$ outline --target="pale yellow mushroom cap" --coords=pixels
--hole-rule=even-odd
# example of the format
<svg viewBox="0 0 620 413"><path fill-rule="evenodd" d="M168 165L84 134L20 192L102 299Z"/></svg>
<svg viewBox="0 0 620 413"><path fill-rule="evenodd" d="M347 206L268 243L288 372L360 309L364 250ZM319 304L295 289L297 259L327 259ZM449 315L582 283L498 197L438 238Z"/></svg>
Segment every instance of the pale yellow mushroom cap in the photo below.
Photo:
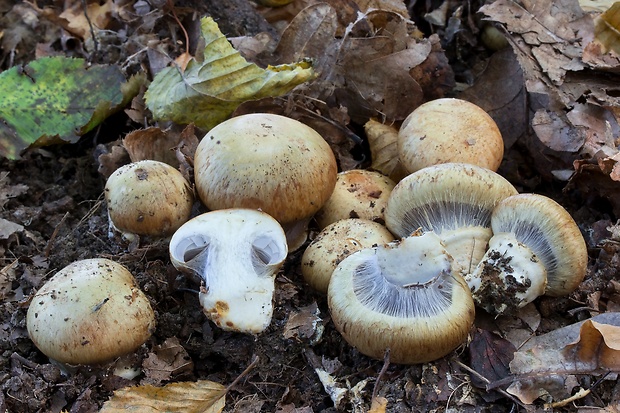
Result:
<svg viewBox="0 0 620 413"><path fill-rule="evenodd" d="M355 252L341 262L332 275L328 290L328 303L334 324L346 341L364 354L377 359L383 359L386 349L390 349L390 360L396 363L410 364L428 362L445 356L466 340L474 319L474 303L468 286L453 265L453 260L445 250L436 234L429 232L420 236L406 237L399 242Z"/></svg>
<svg viewBox="0 0 620 413"><path fill-rule="evenodd" d="M149 338L155 328L155 316L148 299L140 289L131 273L122 265L108 259L98 258L78 261L67 266L56 274L39 289L33 298L27 313L27 327L30 338L41 351L49 357L60 362L72 364L95 364L105 362L134 351Z"/></svg>
<svg viewBox="0 0 620 413"><path fill-rule="evenodd" d="M474 164L494 171L498 169L503 157L504 145L500 130L492 118L481 108L474 104L464 100L451 98L443 98L427 102L415 109L404 121L399 131L398 144L399 157L403 165L410 173L432 165L449 162L466 163Z"/></svg>
<svg viewBox="0 0 620 413"><path fill-rule="evenodd" d="M328 144L319 133L299 121L279 115L263 113L253 113L232 118L211 129L199 144L194 159L195 182L198 194L205 205L212 210L231 208L242 208L259 209L275 218L283 225L311 217L319 210L331 195L336 181L337 166L334 154Z"/></svg>

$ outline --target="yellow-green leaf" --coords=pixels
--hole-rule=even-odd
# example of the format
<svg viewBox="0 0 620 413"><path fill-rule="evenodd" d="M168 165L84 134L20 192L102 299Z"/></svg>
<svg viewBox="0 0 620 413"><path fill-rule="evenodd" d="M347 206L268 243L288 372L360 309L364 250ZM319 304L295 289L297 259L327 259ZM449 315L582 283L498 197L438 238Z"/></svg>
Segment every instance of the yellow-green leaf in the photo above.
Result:
<svg viewBox="0 0 620 413"><path fill-rule="evenodd" d="M225 406L226 387L218 383L205 380L200 380L196 382L181 382L171 383L161 387L147 385L123 388L115 391L113 396L105 403L99 413L125 413L129 412L150 413L220 413Z"/></svg>
<svg viewBox="0 0 620 413"><path fill-rule="evenodd" d="M36 60L24 66L14 67L0 74L0 151L0 155L12 159L17 159L23 150L32 145L41 146L57 143L75 142L85 133L91 130L112 113L120 109L136 95L143 78L134 78L128 83L118 67L113 65L87 65L84 60L61 57L50 57Z"/></svg>
<svg viewBox="0 0 620 413"><path fill-rule="evenodd" d="M220 31L217 25L211 17L201 19L201 30L206 44L202 62L191 58L184 72L177 66L171 66L161 71L152 82L145 95L147 105L156 120L171 120L177 123L186 124L193 123L200 128L209 129L226 119L242 102L286 94L296 86L315 77L310 61L304 61L292 64L273 66L263 69L252 63L247 62L232 46Z"/></svg>

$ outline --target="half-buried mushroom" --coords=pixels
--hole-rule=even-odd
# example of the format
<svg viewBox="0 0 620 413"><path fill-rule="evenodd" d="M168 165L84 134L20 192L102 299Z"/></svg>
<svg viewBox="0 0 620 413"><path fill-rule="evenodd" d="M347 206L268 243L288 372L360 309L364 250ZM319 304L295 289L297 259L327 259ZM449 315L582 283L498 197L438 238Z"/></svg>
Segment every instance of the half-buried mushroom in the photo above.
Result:
<svg viewBox="0 0 620 413"><path fill-rule="evenodd" d="M179 270L198 277L202 282L199 298L206 316L222 329L256 334L265 330L270 323L273 311L274 277L288 254L285 234L279 223L269 215L261 211L246 209L225 209L206 213L193 218L178 229L172 237L169 248L172 263Z"/></svg>
<svg viewBox="0 0 620 413"><path fill-rule="evenodd" d="M412 236L393 243L355 252L343 260L332 274L328 290L328 303L334 324L346 341L364 354L377 359L382 359L386 350L390 350L390 360L396 363L411 364L431 361L445 356L466 340L474 319L474 303L469 289L437 235L431 231L419 236Z"/></svg>
<svg viewBox="0 0 620 413"><path fill-rule="evenodd" d="M576 289L586 275L588 255L585 241L577 225L570 215L561 205L549 198L539 194L520 194L507 198L498 204L493 213L491 220L493 235L489 242L489 249L471 275L465 277L471 288L477 305L493 313L510 313L532 301L540 295L558 296L567 295Z"/></svg>
<svg viewBox="0 0 620 413"><path fill-rule="evenodd" d="M469 273L477 264L485 253L487 244L492 234L490 227L491 213L498 203L509 196L517 194L517 190L502 176L488 169L473 165L461 163L445 163L424 168L402 179L393 189L387 204L385 213L386 225L391 232L400 237L406 237L418 230L436 232L444 243L448 252L460 266L463 273Z"/></svg>

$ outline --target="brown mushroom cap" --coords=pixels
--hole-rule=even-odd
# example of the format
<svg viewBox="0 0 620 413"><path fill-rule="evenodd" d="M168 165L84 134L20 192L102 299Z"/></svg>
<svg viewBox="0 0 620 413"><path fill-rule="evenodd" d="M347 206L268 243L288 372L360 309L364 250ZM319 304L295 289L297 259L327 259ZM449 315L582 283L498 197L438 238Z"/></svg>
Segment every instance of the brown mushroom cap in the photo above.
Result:
<svg viewBox="0 0 620 413"><path fill-rule="evenodd" d="M410 172L414 172L431 165L450 162L474 164L494 171L498 169L503 157L504 145L500 131L493 119L481 108L474 104L464 100L451 98L443 98L427 102L415 109L404 121L399 131L398 146L399 158L406 169Z"/></svg>
<svg viewBox="0 0 620 413"><path fill-rule="evenodd" d="M512 233L519 242L529 247L545 266L547 270L547 286L544 294L551 296L559 296L566 295L575 290L584 278L587 270L588 255L586 243L577 225L569 213L557 202L545 196L537 194L519 194L505 199L496 206L491 219L493 234Z"/></svg>
<svg viewBox="0 0 620 413"><path fill-rule="evenodd" d="M355 169L342 172L338 174L335 187L330 197L319 212L314 216L321 230L336 221L352 218L359 218L384 223L384 210L389 196L395 184L391 179L378 172L359 169Z"/></svg>
<svg viewBox="0 0 620 413"><path fill-rule="evenodd" d="M49 357L60 362L72 364L95 364L105 362L134 351L149 338L155 327L155 316L148 299L140 289L131 273L122 265L107 259L98 258L78 261L67 266L56 274L38 290L33 299L27 313L27 328L31 339L40 350Z"/></svg>
<svg viewBox="0 0 620 413"><path fill-rule="evenodd" d="M474 304L469 288L454 266L453 260L445 250L436 234L429 232L422 235L404 238L399 242L355 252L341 262L332 275L328 290L328 303L334 324L346 341L364 354L377 359L383 359L386 349L390 349L390 360L396 363L412 364L431 361L443 357L465 341L474 320Z"/></svg>
<svg viewBox="0 0 620 413"><path fill-rule="evenodd" d="M232 118L214 127L201 141L195 154L194 163L196 188L202 201L209 209L242 208L259 209L274 217L283 225L309 218L319 210L331 195L336 181L337 165L333 152L325 140L309 126L293 119L278 115L263 113L253 113Z"/></svg>
<svg viewBox="0 0 620 413"><path fill-rule="evenodd" d="M329 282L331 275L339 263L349 255L362 249L385 244L394 240L394 236L382 225L376 222L364 219L344 219L326 226L307 247L302 257L301 269L303 277L310 286L323 293L327 293Z"/></svg>
<svg viewBox="0 0 620 413"><path fill-rule="evenodd" d="M517 190L504 178L491 170L475 165L460 163L445 163L424 168L402 179L393 189L387 204L385 213L386 225L391 232L400 237L407 237L419 229L436 232L444 242L448 251L463 268L465 273L469 272L479 261L484 254L487 243L491 236L491 214L496 205L506 197L517 194Z"/></svg>

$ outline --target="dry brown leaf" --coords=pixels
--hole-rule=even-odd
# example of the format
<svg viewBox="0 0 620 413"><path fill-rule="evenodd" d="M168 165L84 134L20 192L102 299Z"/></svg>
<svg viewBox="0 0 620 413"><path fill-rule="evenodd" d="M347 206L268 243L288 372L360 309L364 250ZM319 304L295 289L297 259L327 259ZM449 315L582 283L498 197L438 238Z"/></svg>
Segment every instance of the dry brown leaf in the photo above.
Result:
<svg viewBox="0 0 620 413"><path fill-rule="evenodd" d="M180 166L174 150L179 143L181 138L179 134L170 130L164 131L157 127L150 127L145 129L138 129L127 134L123 140L123 145L127 151L132 162L148 159L149 160L154 160L166 163L174 167Z"/></svg>
<svg viewBox="0 0 620 413"><path fill-rule="evenodd" d="M608 53L608 51L613 51L617 56L620 52L620 2L616 2L607 10L595 19L595 27L594 32L596 41L602 46L601 53Z"/></svg>
<svg viewBox="0 0 620 413"><path fill-rule="evenodd" d="M368 413L385 413L386 411L388 400L385 398L380 396L376 396L372 398L370 410L369 409Z"/></svg>
<svg viewBox="0 0 620 413"><path fill-rule="evenodd" d="M85 12L82 7L85 2L74 2L72 6L64 10L58 17L65 20L67 24L66 30L84 40L90 39L92 33L91 28L95 31L106 29L111 20L111 15L113 4L113 0L108 0L102 4L98 2L91 2L87 5L87 9Z"/></svg>
<svg viewBox="0 0 620 413"><path fill-rule="evenodd" d="M191 372L193 368L193 363L187 352L176 337L166 339L162 345L155 346L154 350L148 356L143 362L142 366L144 370L146 377L141 384L148 384L157 385L163 382L181 374Z"/></svg>
<svg viewBox="0 0 620 413"><path fill-rule="evenodd" d="M312 344L315 344L322 337L323 329L323 325L320 316L320 311L315 301L311 304L301 308L299 312L293 311L289 316L285 325L283 333L284 338L290 339L293 338L302 341L308 341Z"/></svg>
<svg viewBox="0 0 620 413"><path fill-rule="evenodd" d="M577 383L573 375L578 374L601 374L611 371L620 372L620 313L604 313L584 321L573 324L533 338L514 354L514 358L510 365L511 372L515 375L515 379L507 390L525 403L531 403L540 396L549 394L558 399L568 397L573 386Z"/></svg>
<svg viewBox="0 0 620 413"><path fill-rule="evenodd" d="M172 383L162 387L157 387L149 385L125 388L115 391L113 396L105 403L99 413L124 413L128 412L151 413L176 412L193 413L220 413L225 406L226 387L218 383L206 380L200 380L196 382L182 382Z"/></svg>
<svg viewBox="0 0 620 413"><path fill-rule="evenodd" d="M397 182L408 174L399 160L397 147L398 129L394 126L381 123L374 119L370 119L364 126L365 131L371 154L372 162L370 168L380 172Z"/></svg>

